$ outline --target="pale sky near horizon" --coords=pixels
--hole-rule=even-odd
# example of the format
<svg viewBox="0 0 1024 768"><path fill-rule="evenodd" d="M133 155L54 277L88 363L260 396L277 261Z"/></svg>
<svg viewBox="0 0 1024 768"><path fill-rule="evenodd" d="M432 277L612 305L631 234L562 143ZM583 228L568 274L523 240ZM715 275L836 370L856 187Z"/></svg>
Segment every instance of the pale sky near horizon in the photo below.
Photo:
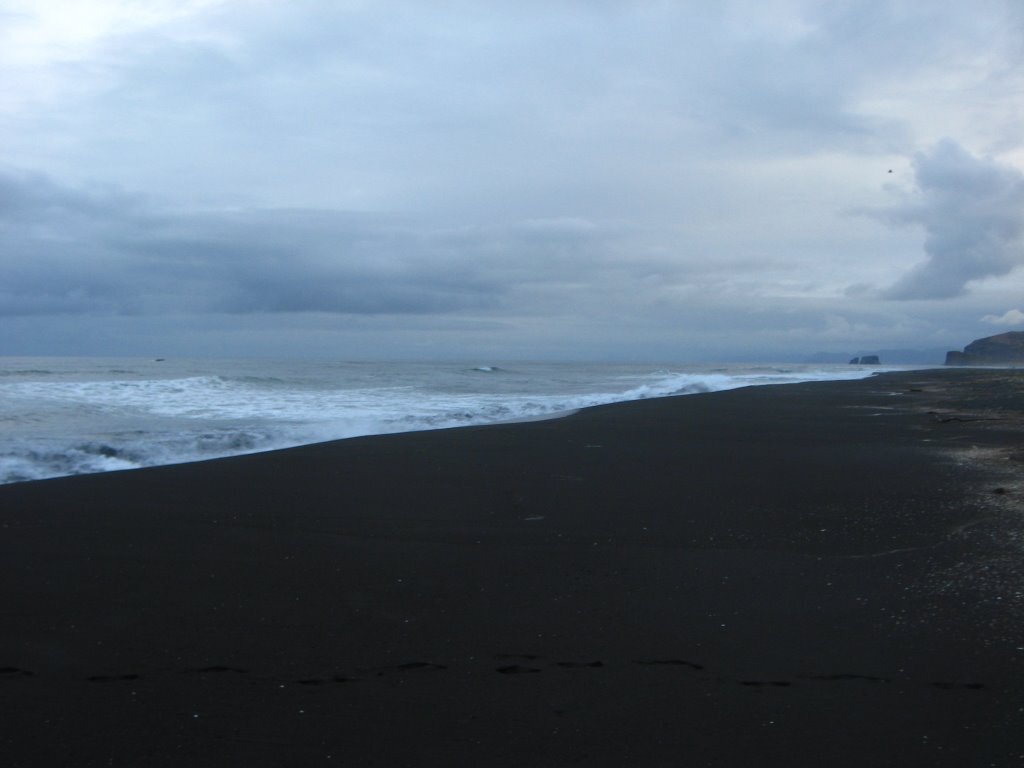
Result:
<svg viewBox="0 0 1024 768"><path fill-rule="evenodd" d="M1024 8L1016 0L685 1L575 0L416 3L391 0L0 0L0 354L249 355L393 359L798 360L818 351L851 353L887 348L960 348L976 337L1024 328Z"/></svg>

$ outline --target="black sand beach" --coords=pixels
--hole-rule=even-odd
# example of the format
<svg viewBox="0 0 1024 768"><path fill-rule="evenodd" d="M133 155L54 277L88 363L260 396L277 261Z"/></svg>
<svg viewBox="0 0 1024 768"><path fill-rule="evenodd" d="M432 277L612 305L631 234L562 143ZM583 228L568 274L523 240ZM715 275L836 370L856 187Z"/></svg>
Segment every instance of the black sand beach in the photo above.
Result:
<svg viewBox="0 0 1024 768"><path fill-rule="evenodd" d="M0 756L5 766L430 766L1014 766L1024 764L1024 372L955 369L880 375L869 380L755 388L594 408L559 420L357 439L225 460L0 487Z"/></svg>

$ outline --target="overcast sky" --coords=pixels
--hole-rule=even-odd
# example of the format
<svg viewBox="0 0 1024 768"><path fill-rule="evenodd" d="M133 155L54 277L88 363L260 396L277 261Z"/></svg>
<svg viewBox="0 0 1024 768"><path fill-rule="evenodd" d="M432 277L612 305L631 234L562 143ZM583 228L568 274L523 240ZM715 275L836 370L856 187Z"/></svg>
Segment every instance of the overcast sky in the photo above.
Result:
<svg viewBox="0 0 1024 768"><path fill-rule="evenodd" d="M756 0L734 2L614 0L363 1L350 0L0 0L0 354L249 355L361 358L579 359L656 361L799 360L819 350L851 353L882 348L961 348L974 338L1024 327L1024 4L1016 0Z"/></svg>

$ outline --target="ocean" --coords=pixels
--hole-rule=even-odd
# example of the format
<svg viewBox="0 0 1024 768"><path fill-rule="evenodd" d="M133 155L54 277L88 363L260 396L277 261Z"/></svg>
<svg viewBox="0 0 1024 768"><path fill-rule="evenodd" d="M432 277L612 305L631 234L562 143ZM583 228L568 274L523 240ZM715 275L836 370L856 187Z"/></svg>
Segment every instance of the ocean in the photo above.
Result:
<svg viewBox="0 0 1024 768"><path fill-rule="evenodd" d="M722 390L745 386L866 377L881 369L877 366L821 365L682 365L678 366L504 362L470 363L407 363L186 359L56 358L0 358L0 484L70 475L129 469L222 457L358 436L553 417L598 404Z"/></svg>

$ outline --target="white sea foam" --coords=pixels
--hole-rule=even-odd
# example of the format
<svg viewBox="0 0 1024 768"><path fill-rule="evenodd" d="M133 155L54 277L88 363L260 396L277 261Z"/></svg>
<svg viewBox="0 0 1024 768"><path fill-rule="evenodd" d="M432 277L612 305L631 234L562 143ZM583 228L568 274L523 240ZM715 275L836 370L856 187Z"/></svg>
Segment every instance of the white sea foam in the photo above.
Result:
<svg viewBox="0 0 1024 768"><path fill-rule="evenodd" d="M751 385L863 377L879 368L836 366L829 367L731 366L654 369L635 366L511 364L468 366L431 364L352 364L313 362L223 361L165 361L54 359L0 359L0 483L197 460L358 436L541 418L614 402L722 390Z"/></svg>

